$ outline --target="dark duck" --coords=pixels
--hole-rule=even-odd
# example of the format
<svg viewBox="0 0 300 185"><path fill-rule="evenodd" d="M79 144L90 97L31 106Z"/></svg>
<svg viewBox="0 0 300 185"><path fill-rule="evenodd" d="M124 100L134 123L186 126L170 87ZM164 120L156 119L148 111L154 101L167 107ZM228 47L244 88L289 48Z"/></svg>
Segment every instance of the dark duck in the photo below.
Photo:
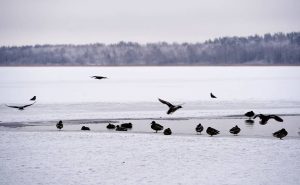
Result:
<svg viewBox="0 0 300 185"><path fill-rule="evenodd" d="M132 127L132 123L128 122L130 123L125 123L121 124L121 127L128 128L126 129L131 129Z"/></svg>
<svg viewBox="0 0 300 185"><path fill-rule="evenodd" d="M106 127L108 129L115 129L116 126L113 124L109 123Z"/></svg>
<svg viewBox="0 0 300 185"><path fill-rule="evenodd" d="M171 135L172 133L171 129L170 128L166 128L168 129L165 129L163 133L165 134L163 135Z"/></svg>
<svg viewBox="0 0 300 185"><path fill-rule="evenodd" d="M281 139L289 134L288 133L283 127L282 129L278 131L273 133L273 136L278 138Z"/></svg>
<svg viewBox="0 0 300 185"><path fill-rule="evenodd" d="M213 136L214 135L218 135L219 133L219 131L213 128L209 127L208 127L206 131L208 135Z"/></svg>
<svg viewBox="0 0 300 185"><path fill-rule="evenodd" d="M56 125L57 129L61 130L63 127L63 122L60 120Z"/></svg>
<svg viewBox="0 0 300 185"><path fill-rule="evenodd" d="M201 135L201 131L202 132L204 128L201 124L200 122L196 127L195 129L198 135L199 132Z"/></svg>
<svg viewBox="0 0 300 185"><path fill-rule="evenodd" d="M254 119L258 117L260 118L260 124L264 125L268 123L267 122L271 119L273 119L279 122L283 122L283 119L280 117L276 115L271 115L257 114L259 115L255 115L254 118Z"/></svg>
<svg viewBox="0 0 300 185"><path fill-rule="evenodd" d="M237 125L236 126L230 129L229 132L232 134L237 135L241 130Z"/></svg>
<svg viewBox="0 0 300 185"><path fill-rule="evenodd" d="M116 131L127 131L127 128L122 127L118 125L116 127Z"/></svg>
<svg viewBox="0 0 300 185"><path fill-rule="evenodd" d="M167 114L171 114L178 110L178 109L182 108L182 105L184 104L178 105L174 105L169 102L166 101L159 98L158 99L159 101L164 104L168 106L169 108L167 112Z"/></svg>
<svg viewBox="0 0 300 185"><path fill-rule="evenodd" d="M152 121L151 124L151 128L156 131L156 133L161 130L163 130L164 127L163 126L159 124L154 121Z"/></svg>
<svg viewBox="0 0 300 185"><path fill-rule="evenodd" d="M81 130L89 131L91 129L89 127L83 126L82 126Z"/></svg>

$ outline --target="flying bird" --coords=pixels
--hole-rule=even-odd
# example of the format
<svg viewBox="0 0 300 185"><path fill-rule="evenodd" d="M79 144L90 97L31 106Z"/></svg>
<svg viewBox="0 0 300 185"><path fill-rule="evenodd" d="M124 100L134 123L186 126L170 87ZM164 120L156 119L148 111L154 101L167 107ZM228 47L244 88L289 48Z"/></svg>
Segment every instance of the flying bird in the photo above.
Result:
<svg viewBox="0 0 300 185"><path fill-rule="evenodd" d="M159 98L158 99L161 103L165 104L169 107L169 111L168 109L167 114L171 114L175 112L177 110L183 107L181 106L184 104L178 105L174 105L166 101Z"/></svg>
<svg viewBox="0 0 300 185"><path fill-rule="evenodd" d="M208 135L209 134L211 136L219 134L219 131L213 128L209 127L208 127L206 131Z"/></svg>
<svg viewBox="0 0 300 185"><path fill-rule="evenodd" d="M35 101L36 100L36 96L34 96L29 100L31 101Z"/></svg>
<svg viewBox="0 0 300 185"><path fill-rule="evenodd" d="M282 129L278 131L273 133L273 136L278 138L281 139L289 134L288 133L283 127Z"/></svg>
<svg viewBox="0 0 300 185"><path fill-rule="evenodd" d="M6 104L7 107L14 108L21 110L23 110L27 107L28 107L36 103L35 101L34 103L25 105L23 106L11 106Z"/></svg>
<svg viewBox="0 0 300 185"><path fill-rule="evenodd" d="M198 135L198 133L202 134L201 133L203 130L204 129L202 125L201 124L200 122L195 129Z"/></svg>
<svg viewBox="0 0 300 185"><path fill-rule="evenodd" d="M63 122L60 120L56 125L57 129L61 130L63 127Z"/></svg>
<svg viewBox="0 0 300 185"><path fill-rule="evenodd" d="M283 122L283 119L280 117L276 115L271 115L257 114L259 115L255 115L254 118L254 119L258 117L261 119L260 124L264 125L271 119L273 119L279 122Z"/></svg>
<svg viewBox="0 0 300 185"><path fill-rule="evenodd" d="M91 76L91 78L98 79L99 80L103 79L107 79L107 77L101 76Z"/></svg>
<svg viewBox="0 0 300 185"><path fill-rule="evenodd" d="M214 94L210 93L211 98L217 98Z"/></svg>
<svg viewBox="0 0 300 185"><path fill-rule="evenodd" d="M152 121L151 124L151 128L156 131L157 134L157 131L163 130L164 127L163 126L159 124L154 121Z"/></svg>
<svg viewBox="0 0 300 185"><path fill-rule="evenodd" d="M232 134L237 135L241 130L237 125L236 126L230 129L229 132Z"/></svg>

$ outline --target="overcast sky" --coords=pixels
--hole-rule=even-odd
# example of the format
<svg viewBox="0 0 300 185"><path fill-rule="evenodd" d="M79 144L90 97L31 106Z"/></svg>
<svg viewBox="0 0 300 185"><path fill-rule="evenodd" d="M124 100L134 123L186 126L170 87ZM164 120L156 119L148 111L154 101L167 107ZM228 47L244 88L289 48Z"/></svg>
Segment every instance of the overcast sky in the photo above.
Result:
<svg viewBox="0 0 300 185"><path fill-rule="evenodd" d="M99 42L106 43L115 43L121 41L132 41L141 43L162 41L173 42L201 42L210 38L225 36L245 36L255 34L282 32L300 31L300 0L61 0L60 0L0 0L0 45L57 44L67 43L78 44L82 44Z"/></svg>

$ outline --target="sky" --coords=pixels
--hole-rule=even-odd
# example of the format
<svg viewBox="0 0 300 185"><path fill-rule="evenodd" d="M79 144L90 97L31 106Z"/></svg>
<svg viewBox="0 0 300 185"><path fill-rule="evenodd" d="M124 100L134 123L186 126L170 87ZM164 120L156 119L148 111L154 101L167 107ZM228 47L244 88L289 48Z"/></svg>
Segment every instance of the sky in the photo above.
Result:
<svg viewBox="0 0 300 185"><path fill-rule="evenodd" d="M116 43L120 41L129 41L142 43L155 42L201 42L206 40L224 36L244 36L268 33L300 31L300 0L0 0L0 45L4 46L21 45L48 44L63 44Z"/></svg>

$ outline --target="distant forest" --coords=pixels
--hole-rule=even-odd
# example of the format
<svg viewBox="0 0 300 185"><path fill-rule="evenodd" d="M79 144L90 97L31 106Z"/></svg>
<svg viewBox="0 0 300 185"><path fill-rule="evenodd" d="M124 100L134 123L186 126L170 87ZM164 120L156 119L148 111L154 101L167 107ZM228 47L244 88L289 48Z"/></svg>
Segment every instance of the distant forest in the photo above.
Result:
<svg viewBox="0 0 300 185"><path fill-rule="evenodd" d="M90 66L97 65L102 66L153 65L300 65L300 32L285 33L267 34L261 36L257 35L245 37L224 37L206 41L202 43L181 43L183 44L161 42L157 43L141 44L130 42L120 42L116 44L103 44L99 43L84 45L39 45L31 46L9 47L4 46L0 47L0 66L6 66L27 65L31 66L40 65L56 65L60 66L69 65L85 65Z"/></svg>

